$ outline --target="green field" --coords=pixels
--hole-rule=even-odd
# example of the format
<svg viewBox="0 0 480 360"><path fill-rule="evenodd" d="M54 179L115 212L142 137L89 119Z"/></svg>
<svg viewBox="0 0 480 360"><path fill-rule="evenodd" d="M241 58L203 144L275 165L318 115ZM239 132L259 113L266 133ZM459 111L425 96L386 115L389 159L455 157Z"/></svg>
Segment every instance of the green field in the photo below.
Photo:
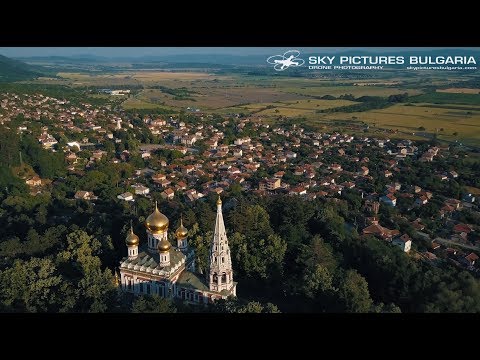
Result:
<svg viewBox="0 0 480 360"><path fill-rule="evenodd" d="M410 102L419 103L447 104L472 105L480 105L480 94L464 93L457 93L437 92L429 93L416 96L410 99Z"/></svg>

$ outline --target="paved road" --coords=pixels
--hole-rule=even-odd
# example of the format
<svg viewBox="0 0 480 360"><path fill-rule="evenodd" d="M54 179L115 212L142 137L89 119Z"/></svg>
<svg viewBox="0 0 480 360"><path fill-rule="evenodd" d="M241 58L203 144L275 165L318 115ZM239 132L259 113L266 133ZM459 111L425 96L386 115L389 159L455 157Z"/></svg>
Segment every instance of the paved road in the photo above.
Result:
<svg viewBox="0 0 480 360"><path fill-rule="evenodd" d="M466 248L472 250L480 251L480 248L475 246L463 244L464 243L458 243L454 241L445 239L443 238L435 238L434 241L441 243L458 246L464 248Z"/></svg>

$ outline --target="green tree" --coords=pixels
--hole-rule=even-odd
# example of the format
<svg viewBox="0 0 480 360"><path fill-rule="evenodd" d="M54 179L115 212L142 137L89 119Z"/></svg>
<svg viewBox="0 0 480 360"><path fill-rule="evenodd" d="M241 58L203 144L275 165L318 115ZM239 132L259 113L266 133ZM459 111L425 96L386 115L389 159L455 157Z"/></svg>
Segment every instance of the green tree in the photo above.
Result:
<svg viewBox="0 0 480 360"><path fill-rule="evenodd" d="M248 238L241 234L240 238L242 239L234 251L236 263L240 271L248 277L257 278L274 281L280 279L283 273L283 261L287 247L286 243L279 235L271 235L266 238L262 238L256 239L252 238Z"/></svg>
<svg viewBox="0 0 480 360"><path fill-rule="evenodd" d="M16 166L20 164L20 141L19 137L13 129L9 129L5 126L1 126L0 129L0 166L9 167Z"/></svg>
<svg viewBox="0 0 480 360"><path fill-rule="evenodd" d="M333 277L327 268L321 265L316 265L313 270L307 270L307 271L303 279L303 284L304 292L307 297L312 299L316 298L318 293L324 293L333 289Z"/></svg>
<svg viewBox="0 0 480 360"><path fill-rule="evenodd" d="M393 303L388 304L380 303L381 304L374 305L372 308L371 312L376 313L401 313L401 309L396 305Z"/></svg>
<svg viewBox="0 0 480 360"><path fill-rule="evenodd" d="M75 307L75 311L102 312L107 311L112 301L115 297L115 289L113 283L113 275L109 269L102 270L100 258L97 256L101 250L101 242L97 239L89 235L82 230L77 230L67 235L67 249L58 253L57 260L59 266L75 290L69 292L72 296L76 296Z"/></svg>
<svg viewBox="0 0 480 360"><path fill-rule="evenodd" d="M250 205L231 212L229 220L232 225L233 231L243 234L248 238L253 238L257 239L263 237L267 237L273 234L273 230L270 225L270 218L268 213L261 205Z"/></svg>
<svg viewBox="0 0 480 360"><path fill-rule="evenodd" d="M346 312L356 312L365 313L370 311L373 303L368 289L368 284L364 277L363 277L354 270L348 270L341 280L338 289L338 295L344 306Z"/></svg>
<svg viewBox="0 0 480 360"><path fill-rule="evenodd" d="M157 295L143 295L136 297L132 305L132 313L176 313L177 309L171 300L163 298Z"/></svg>
<svg viewBox="0 0 480 360"><path fill-rule="evenodd" d="M61 277L57 273L57 269L50 259L33 258L28 261L16 260L11 268L6 269L0 273L0 297L3 305L16 311L38 312L55 311L59 302L58 291L62 281Z"/></svg>

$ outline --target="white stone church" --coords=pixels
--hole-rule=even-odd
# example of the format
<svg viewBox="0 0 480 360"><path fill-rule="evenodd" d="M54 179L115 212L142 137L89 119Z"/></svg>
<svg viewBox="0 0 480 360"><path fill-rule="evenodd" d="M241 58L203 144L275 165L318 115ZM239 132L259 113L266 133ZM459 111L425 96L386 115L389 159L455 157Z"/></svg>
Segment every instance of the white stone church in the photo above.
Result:
<svg viewBox="0 0 480 360"><path fill-rule="evenodd" d="M209 257L209 267L205 276L195 272L195 249L188 247L188 232L181 221L180 226L175 233L177 245L172 247L167 237L169 222L168 218L158 210L156 204L154 212L147 217L145 224L148 239L147 243L140 247L140 241L138 236L134 234L132 226L126 240L129 255L121 260L120 269L121 290L138 294L156 294L168 298L179 298L188 302L205 304L221 298L225 299L229 296L236 296L236 287L237 283L233 281L233 276L230 251L222 214L222 203L220 197L217 201L217 211L214 235L212 240Z"/></svg>

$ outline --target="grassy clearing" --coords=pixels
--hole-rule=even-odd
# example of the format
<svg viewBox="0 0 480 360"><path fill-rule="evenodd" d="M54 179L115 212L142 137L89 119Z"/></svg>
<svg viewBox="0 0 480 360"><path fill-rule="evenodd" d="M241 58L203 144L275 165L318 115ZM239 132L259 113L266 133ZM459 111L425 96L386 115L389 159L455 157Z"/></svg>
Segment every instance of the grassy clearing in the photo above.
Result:
<svg viewBox="0 0 480 360"><path fill-rule="evenodd" d="M166 107L162 105L144 101L133 97L131 97L123 102L122 105L123 108L128 110L129 109L153 109L164 108Z"/></svg>

